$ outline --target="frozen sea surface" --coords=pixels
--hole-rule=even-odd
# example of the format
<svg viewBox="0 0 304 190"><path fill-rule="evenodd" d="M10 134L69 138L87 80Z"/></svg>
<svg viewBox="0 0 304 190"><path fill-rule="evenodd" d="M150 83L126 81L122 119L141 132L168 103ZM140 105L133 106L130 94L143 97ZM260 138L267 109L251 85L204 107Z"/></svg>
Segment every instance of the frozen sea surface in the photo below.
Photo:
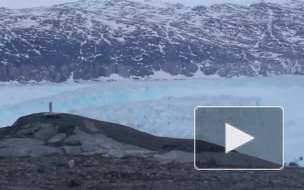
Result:
<svg viewBox="0 0 304 190"><path fill-rule="evenodd" d="M304 76L276 76L278 77L258 78L234 78L230 79L222 78L212 79L143 81L128 81L88 83L76 83L33 85L6 85L0 86L0 126L8 126L13 124L19 117L36 112L48 111L48 102L52 101L54 105L54 111L72 113L98 119L122 124L157 135L184 138L193 138L194 126L194 120L193 111L196 106L283 106L285 113L285 162L293 161L300 156L304 156L304 149L299 149L304 143L304 123L302 119L304 115Z"/></svg>

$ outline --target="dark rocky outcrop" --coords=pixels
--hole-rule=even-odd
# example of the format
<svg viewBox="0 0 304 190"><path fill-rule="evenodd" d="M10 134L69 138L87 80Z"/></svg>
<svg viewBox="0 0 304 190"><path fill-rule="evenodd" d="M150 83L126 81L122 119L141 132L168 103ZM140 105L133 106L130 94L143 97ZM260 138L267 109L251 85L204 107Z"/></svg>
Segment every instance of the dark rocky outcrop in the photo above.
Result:
<svg viewBox="0 0 304 190"><path fill-rule="evenodd" d="M132 128L117 124L95 120L79 116L68 114L58 114L40 113L38 114L33 114L28 116L22 117L15 122L12 127L4 128L10 130L4 130L6 133L0 142L0 148L16 146L21 146L23 145L27 147L32 146L42 145L61 148L64 150L74 151L86 153L97 151L108 152L119 150L139 150L163 152L167 152L173 150L177 150L187 152L194 152L193 140L187 139L178 139L154 136L150 134L136 130ZM208 151L223 152L224 148L214 144L202 141L197 141L198 150L199 152Z"/></svg>
<svg viewBox="0 0 304 190"><path fill-rule="evenodd" d="M85 156L94 155L99 155L105 157L109 157L122 158L130 156L141 157L166 163L174 161L185 163L189 163L194 162L194 139L179 139L155 136L123 125L95 120L75 115L59 113L38 113L19 118L11 127L2 128L0 132L0 157L26 157L49 156L70 156L81 155ZM213 159L217 167L232 165L244 167L274 167L275 164L249 156L234 152L229 153L229 159L223 159L224 153L224 147L200 140L196 140L196 154L199 159L200 163L207 164Z"/></svg>

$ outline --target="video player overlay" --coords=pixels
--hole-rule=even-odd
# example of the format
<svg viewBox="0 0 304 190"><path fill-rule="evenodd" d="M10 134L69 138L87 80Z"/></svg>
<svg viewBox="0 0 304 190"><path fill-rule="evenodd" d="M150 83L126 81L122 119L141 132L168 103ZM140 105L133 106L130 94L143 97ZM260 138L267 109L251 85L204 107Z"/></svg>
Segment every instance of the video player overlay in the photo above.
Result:
<svg viewBox="0 0 304 190"><path fill-rule="evenodd" d="M195 168L199 170L222 170L220 169L229 170L279 170L283 168L283 120L284 112L281 107L262 107L197 107L195 110L195 153ZM219 152L201 152L199 145L200 140L206 141L224 147L225 151Z"/></svg>

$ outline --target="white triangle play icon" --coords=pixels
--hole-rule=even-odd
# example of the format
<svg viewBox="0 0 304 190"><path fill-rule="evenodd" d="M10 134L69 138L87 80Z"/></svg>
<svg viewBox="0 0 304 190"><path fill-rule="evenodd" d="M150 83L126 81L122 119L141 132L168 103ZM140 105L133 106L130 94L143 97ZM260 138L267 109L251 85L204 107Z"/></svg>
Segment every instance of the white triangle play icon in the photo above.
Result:
<svg viewBox="0 0 304 190"><path fill-rule="evenodd" d="M237 148L238 147L243 145L248 142L253 140L254 138L254 137L232 126L227 123L225 125L225 153L227 153Z"/></svg>

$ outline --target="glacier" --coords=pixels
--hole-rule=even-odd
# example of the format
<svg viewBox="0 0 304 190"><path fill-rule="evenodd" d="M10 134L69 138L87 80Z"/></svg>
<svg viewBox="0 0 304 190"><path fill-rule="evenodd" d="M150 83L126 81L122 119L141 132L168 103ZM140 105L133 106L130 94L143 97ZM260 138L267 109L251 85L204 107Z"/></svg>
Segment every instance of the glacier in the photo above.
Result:
<svg viewBox="0 0 304 190"><path fill-rule="evenodd" d="M286 75L281 76L250 78L241 77L237 78L215 78L176 80L153 80L149 81L139 80L128 80L105 82L100 82L84 81L80 83L76 83L71 81L65 83L57 84L48 83L42 84L29 84L25 85L15 84L0 84L0 126L2 127L11 125L20 117L31 113L48 111L48 102L53 101L54 112L62 112L76 114L101 120L123 124L155 135L182 138L193 138L194 134L194 107L199 106L281 106L284 108L285 121L284 119L284 152L285 162L295 161L299 157L304 155L304 150L299 149L304 142L303 138L304 132L303 122L304 110L304 103L303 99L304 89L304 83L303 76L294 76Z"/></svg>

